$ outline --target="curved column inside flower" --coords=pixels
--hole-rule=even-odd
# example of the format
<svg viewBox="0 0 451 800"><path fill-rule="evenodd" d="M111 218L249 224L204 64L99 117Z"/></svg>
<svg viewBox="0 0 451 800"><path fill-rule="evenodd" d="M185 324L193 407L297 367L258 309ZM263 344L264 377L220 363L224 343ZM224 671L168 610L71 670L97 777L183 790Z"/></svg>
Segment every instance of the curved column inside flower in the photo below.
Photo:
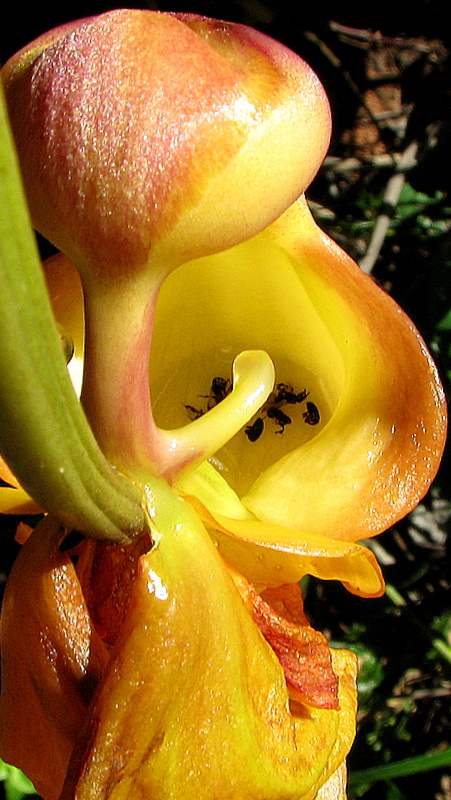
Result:
<svg viewBox="0 0 451 800"><path fill-rule="evenodd" d="M140 467L145 467L170 480L189 468L193 468L211 456L248 423L266 401L274 387L275 369L270 357L264 350L246 350L237 355L233 363L231 388L222 401L188 424L173 430L164 430L158 427L153 419L148 370L155 306L161 282L159 277L150 288L148 279L144 277L142 282L138 280L93 291L85 288L86 318L86 348L82 401L99 444L109 460L125 472L135 473Z"/></svg>
<svg viewBox="0 0 451 800"><path fill-rule="evenodd" d="M232 369L233 387L230 393L215 406L187 425L172 431L160 431L168 452L166 474L170 478L174 472L179 473L186 467L192 468L212 455L223 446L240 430L246 425L265 402L273 389L275 377L275 368L268 354L262 350L242 351L234 360Z"/></svg>

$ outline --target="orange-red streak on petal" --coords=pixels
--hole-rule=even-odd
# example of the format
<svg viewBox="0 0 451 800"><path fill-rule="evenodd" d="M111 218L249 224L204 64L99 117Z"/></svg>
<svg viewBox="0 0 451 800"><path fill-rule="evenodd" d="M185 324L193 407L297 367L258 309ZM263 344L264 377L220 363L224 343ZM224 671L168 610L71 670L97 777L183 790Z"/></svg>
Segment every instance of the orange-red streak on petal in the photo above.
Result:
<svg viewBox="0 0 451 800"><path fill-rule="evenodd" d="M325 709L338 709L338 680L332 668L330 651L326 638L322 634L311 627L304 613L301 589L297 583L266 590L261 594L232 568L232 576L256 625L277 656L283 669L291 698L307 705Z"/></svg>

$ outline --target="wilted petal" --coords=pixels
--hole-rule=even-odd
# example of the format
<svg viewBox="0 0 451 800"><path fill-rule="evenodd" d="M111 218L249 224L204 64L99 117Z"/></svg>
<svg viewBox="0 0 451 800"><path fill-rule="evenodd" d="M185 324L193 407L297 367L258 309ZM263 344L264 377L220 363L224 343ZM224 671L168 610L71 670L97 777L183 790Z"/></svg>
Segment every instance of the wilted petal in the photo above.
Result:
<svg viewBox="0 0 451 800"><path fill-rule="evenodd" d="M276 654L284 671L290 698L318 708L338 709L338 680L332 668L330 649L325 636L311 627L303 611L303 601L301 589L299 584L284 585L275 589L268 589L259 594L254 587L243 578L235 573L234 580L256 624Z"/></svg>
<svg viewBox="0 0 451 800"><path fill-rule="evenodd" d="M10 574L2 609L2 691L0 701L0 749L3 758L23 769L46 800L57 800L62 786L74 742L84 718L95 685L106 659L106 653L92 626L71 559L58 550L63 534L58 520L46 517L22 548Z"/></svg>
<svg viewBox="0 0 451 800"><path fill-rule="evenodd" d="M314 796L315 800L347 800L347 773L345 763L342 763L322 786L318 790ZM313 795L309 794L305 800L309 800Z"/></svg>

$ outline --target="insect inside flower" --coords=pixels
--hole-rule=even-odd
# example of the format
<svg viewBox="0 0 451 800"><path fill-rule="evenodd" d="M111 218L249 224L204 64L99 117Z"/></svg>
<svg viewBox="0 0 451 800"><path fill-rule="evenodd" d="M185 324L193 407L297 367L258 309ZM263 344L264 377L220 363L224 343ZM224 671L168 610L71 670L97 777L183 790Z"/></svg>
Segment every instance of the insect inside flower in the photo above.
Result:
<svg viewBox="0 0 451 800"><path fill-rule="evenodd" d="M198 408L191 405L185 405L185 409L187 410L189 417L193 420L197 419L217 405L229 395L232 390L232 383L230 379L217 376L212 379L210 390L208 395L199 395L200 398L206 398L207 402L204 408Z"/></svg>
<svg viewBox="0 0 451 800"><path fill-rule="evenodd" d="M303 414L304 421L308 424L313 426L319 424L320 420L320 414L318 409L316 405L308 400L307 405L307 410Z"/></svg>

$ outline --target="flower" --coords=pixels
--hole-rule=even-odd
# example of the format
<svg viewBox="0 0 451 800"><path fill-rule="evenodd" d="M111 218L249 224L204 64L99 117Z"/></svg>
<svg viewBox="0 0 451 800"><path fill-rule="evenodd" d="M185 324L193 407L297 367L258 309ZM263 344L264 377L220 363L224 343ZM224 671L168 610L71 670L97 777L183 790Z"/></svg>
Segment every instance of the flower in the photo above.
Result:
<svg viewBox="0 0 451 800"><path fill-rule="evenodd" d="M23 546L9 579L3 614L3 691L0 703L1 754L24 769L46 799L122 798L140 793L157 798L275 798L344 798L344 760L353 739L355 710L353 654L332 650L304 616L299 581L306 575L339 580L354 594L375 598L384 592L383 576L371 550L361 544L407 513L427 491L443 450L446 416L442 387L423 341L406 316L314 223L303 195L328 145L329 113L323 90L308 66L285 48L251 29L189 15L130 10L112 12L55 29L21 51L3 68L6 92L33 222L62 252L44 265L56 318L74 342L76 367L85 348L81 401L100 447L117 472L141 490L146 525L130 543L116 547L88 536L75 543L53 506ZM0 490L3 512L30 500L20 481L40 500L39 482L14 458L14 443L8 450L10 489Z"/></svg>

